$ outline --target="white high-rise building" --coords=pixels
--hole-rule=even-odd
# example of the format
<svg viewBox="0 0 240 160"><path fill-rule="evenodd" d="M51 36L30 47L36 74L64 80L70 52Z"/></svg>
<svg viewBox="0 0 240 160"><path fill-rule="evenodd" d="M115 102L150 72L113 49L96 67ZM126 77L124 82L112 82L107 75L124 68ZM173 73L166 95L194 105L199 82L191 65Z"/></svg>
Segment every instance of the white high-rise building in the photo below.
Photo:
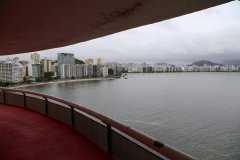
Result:
<svg viewBox="0 0 240 160"><path fill-rule="evenodd" d="M76 70L76 77L74 78L82 78L84 75L84 66L86 65L82 64L77 64L76 66L75 64Z"/></svg>
<svg viewBox="0 0 240 160"><path fill-rule="evenodd" d="M65 72L60 69L62 69L61 65L64 64L73 64L71 65L75 64L75 61L74 54L68 53L58 53L58 61L57 59L58 65L58 74L61 78L61 73Z"/></svg>
<svg viewBox="0 0 240 160"><path fill-rule="evenodd" d="M104 66L102 69L102 73L103 77L108 77L108 67Z"/></svg>
<svg viewBox="0 0 240 160"><path fill-rule="evenodd" d="M40 64L30 63L27 65L27 76L31 77L38 78L41 76L40 68Z"/></svg>
<svg viewBox="0 0 240 160"><path fill-rule="evenodd" d="M62 79L66 79L75 78L76 76L76 65L70 64L62 64L60 67L60 78Z"/></svg>
<svg viewBox="0 0 240 160"><path fill-rule="evenodd" d="M58 53L58 61L57 59L58 65L65 64L75 64L75 61L74 54L68 53Z"/></svg>
<svg viewBox="0 0 240 160"><path fill-rule="evenodd" d="M25 74L23 65L19 63L14 63L12 69L12 82L17 83L22 82L24 80Z"/></svg>
<svg viewBox="0 0 240 160"><path fill-rule="evenodd" d="M62 65L58 66L60 71L59 75L60 73L60 78L63 79L65 79L65 68L64 70L65 64L61 64Z"/></svg>
<svg viewBox="0 0 240 160"><path fill-rule="evenodd" d="M45 73L50 72L52 72L52 60L48 59L45 57L45 58L41 60L41 72L43 77L45 74Z"/></svg>
<svg viewBox="0 0 240 160"><path fill-rule="evenodd" d="M0 81L5 82L7 82L18 83L23 81L25 76L25 71L23 65L18 62L16 63L12 63L15 61L8 61L7 63L3 62L4 63L0 63Z"/></svg>
<svg viewBox="0 0 240 160"><path fill-rule="evenodd" d="M41 67L43 72L52 72L52 60L48 59L45 57L45 58L41 60Z"/></svg>
<svg viewBox="0 0 240 160"><path fill-rule="evenodd" d="M53 73L53 76L56 77L57 77L58 67L58 65L59 64L55 63L52 65L52 69L51 69Z"/></svg>
<svg viewBox="0 0 240 160"><path fill-rule="evenodd" d="M33 63L40 64L40 54L36 53L32 53L34 54L31 54L31 62Z"/></svg>
<svg viewBox="0 0 240 160"><path fill-rule="evenodd" d="M101 58L97 58L97 62L96 63L97 65L101 65L102 63L102 62Z"/></svg>
<svg viewBox="0 0 240 160"><path fill-rule="evenodd" d="M84 69L84 76L93 76L93 65L89 64L85 64Z"/></svg>

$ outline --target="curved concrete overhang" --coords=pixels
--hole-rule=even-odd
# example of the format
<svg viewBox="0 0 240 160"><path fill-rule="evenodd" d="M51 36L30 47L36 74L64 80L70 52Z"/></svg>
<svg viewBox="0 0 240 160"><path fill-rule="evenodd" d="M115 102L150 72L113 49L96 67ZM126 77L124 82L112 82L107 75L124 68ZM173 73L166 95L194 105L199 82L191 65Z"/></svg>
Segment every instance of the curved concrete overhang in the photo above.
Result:
<svg viewBox="0 0 240 160"><path fill-rule="evenodd" d="M105 1L97 0L43 0L39 1L27 0L0 0L0 55L21 53L60 47L77 43L108 35L114 33L122 31L144 25L165 20L218 5L231 1L229 0L103 0Z"/></svg>

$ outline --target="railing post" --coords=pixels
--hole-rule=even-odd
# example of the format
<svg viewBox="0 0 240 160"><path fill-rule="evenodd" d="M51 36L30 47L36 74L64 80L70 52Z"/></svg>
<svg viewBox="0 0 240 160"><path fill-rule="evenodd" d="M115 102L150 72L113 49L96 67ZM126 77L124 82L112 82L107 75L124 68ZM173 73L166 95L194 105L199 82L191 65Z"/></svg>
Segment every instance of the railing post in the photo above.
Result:
<svg viewBox="0 0 240 160"><path fill-rule="evenodd" d="M74 114L75 110L74 112L74 107L69 106L71 107L71 126L74 127L75 127L75 119Z"/></svg>
<svg viewBox="0 0 240 160"><path fill-rule="evenodd" d="M45 102L45 114L48 115L48 98L45 98L44 96Z"/></svg>
<svg viewBox="0 0 240 160"><path fill-rule="evenodd" d="M6 99L5 90L2 90L3 94L3 104L6 104Z"/></svg>
<svg viewBox="0 0 240 160"><path fill-rule="evenodd" d="M27 94L23 93L24 105L25 109L27 107L26 100L26 95Z"/></svg>
<svg viewBox="0 0 240 160"><path fill-rule="evenodd" d="M111 130L111 125L107 125L107 146L108 152L111 156L112 154L112 138L111 134L112 128Z"/></svg>

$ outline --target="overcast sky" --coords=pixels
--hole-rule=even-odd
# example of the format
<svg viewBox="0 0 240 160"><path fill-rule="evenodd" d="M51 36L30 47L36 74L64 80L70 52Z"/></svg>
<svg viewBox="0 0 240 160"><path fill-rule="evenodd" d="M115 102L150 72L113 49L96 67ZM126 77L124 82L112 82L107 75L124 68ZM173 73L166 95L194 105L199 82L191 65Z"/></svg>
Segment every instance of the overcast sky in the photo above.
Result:
<svg viewBox="0 0 240 160"><path fill-rule="evenodd" d="M41 58L46 57L53 59L56 59L58 52L63 52L74 53L76 58L84 60L87 58L96 58L100 57L105 62L145 62L149 63L164 62L175 64L186 64L194 61L203 59L218 62L222 62L223 60L240 59L240 1L234 1L229 3L205 10L176 18L149 25L144 26L107 36L93 40L65 47L47 50L37 52L41 54ZM20 59L25 60L30 59L31 52L19 55L14 55L9 57L18 56ZM3 55L0 59L4 59L7 57Z"/></svg>

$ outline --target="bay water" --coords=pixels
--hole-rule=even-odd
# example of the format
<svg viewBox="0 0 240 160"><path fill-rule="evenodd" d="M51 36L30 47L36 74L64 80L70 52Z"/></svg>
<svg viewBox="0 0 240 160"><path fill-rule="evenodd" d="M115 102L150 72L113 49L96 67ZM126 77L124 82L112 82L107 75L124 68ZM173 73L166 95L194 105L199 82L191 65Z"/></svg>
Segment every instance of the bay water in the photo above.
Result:
<svg viewBox="0 0 240 160"><path fill-rule="evenodd" d="M240 160L240 73L145 73L137 73L135 74L128 74L128 79L121 79L97 81L91 81L64 83L60 83L43 85L26 87L21 89L36 91L59 97L91 109L118 120L145 133L154 137L161 141L187 153L201 160Z"/></svg>

